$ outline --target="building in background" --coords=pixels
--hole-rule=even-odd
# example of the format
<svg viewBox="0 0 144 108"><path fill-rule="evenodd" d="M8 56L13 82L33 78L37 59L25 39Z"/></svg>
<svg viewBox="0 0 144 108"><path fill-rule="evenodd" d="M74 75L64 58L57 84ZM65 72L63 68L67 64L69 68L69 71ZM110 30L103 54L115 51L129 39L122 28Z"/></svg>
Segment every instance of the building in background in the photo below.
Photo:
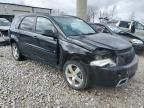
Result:
<svg viewBox="0 0 144 108"><path fill-rule="evenodd" d="M37 7L22 5L17 4L5 3L0 3L0 17L3 17L9 19L7 20L12 20L12 19L15 15L29 13L36 13L50 15L52 11L52 9L46 8Z"/></svg>

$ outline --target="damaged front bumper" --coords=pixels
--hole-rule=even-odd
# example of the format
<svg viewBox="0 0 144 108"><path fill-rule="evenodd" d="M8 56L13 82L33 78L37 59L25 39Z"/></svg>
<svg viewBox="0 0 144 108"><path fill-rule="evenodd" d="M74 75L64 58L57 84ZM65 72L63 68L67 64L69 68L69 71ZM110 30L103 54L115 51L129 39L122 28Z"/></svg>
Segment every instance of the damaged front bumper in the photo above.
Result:
<svg viewBox="0 0 144 108"><path fill-rule="evenodd" d="M138 66L138 58L135 54L135 56L133 60L130 64L122 66L118 66L114 67L105 68L93 66L88 66L90 67L89 70L91 74L91 78L94 83L98 85L109 86L119 87L120 86L128 82L129 78L133 77L135 74L137 70Z"/></svg>

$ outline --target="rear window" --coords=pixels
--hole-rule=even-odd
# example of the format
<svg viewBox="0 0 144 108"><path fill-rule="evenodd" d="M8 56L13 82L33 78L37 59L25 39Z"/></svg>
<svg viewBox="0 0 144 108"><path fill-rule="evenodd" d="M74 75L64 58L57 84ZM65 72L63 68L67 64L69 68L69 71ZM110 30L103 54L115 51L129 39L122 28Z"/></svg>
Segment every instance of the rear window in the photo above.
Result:
<svg viewBox="0 0 144 108"><path fill-rule="evenodd" d="M34 30L33 29L35 21L35 17L27 17L25 18L24 18L20 25L20 28L21 30L30 31L30 32Z"/></svg>
<svg viewBox="0 0 144 108"><path fill-rule="evenodd" d="M130 24L130 22L122 21L120 21L119 27L129 28Z"/></svg>

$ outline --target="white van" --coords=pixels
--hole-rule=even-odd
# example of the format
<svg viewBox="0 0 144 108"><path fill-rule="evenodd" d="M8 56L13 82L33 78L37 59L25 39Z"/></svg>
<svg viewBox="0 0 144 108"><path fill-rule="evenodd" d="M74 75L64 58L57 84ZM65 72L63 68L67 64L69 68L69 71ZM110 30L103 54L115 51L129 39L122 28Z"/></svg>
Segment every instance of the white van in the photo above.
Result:
<svg viewBox="0 0 144 108"><path fill-rule="evenodd" d="M123 30L128 32L132 31L130 29L133 23L134 25L135 23L135 30L136 28L135 33L137 35L139 35L144 36L144 24L141 23L137 21L117 21L119 22L115 25L121 28Z"/></svg>

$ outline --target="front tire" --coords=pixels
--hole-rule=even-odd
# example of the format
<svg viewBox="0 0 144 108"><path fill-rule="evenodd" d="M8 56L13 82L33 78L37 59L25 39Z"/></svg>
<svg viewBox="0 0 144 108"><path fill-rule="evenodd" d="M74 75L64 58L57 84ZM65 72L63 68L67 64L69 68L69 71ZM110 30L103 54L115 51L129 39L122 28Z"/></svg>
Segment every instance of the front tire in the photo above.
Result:
<svg viewBox="0 0 144 108"><path fill-rule="evenodd" d="M76 61L69 61L67 62L66 62L63 68L63 71L65 80L70 87L76 90L82 90L88 88L90 84L89 85L90 80L89 79L89 75L86 71L84 64L85 63L81 63Z"/></svg>
<svg viewBox="0 0 144 108"><path fill-rule="evenodd" d="M12 53L13 58L18 61L20 61L24 59L24 57L21 53L18 46L14 41L11 45Z"/></svg>

